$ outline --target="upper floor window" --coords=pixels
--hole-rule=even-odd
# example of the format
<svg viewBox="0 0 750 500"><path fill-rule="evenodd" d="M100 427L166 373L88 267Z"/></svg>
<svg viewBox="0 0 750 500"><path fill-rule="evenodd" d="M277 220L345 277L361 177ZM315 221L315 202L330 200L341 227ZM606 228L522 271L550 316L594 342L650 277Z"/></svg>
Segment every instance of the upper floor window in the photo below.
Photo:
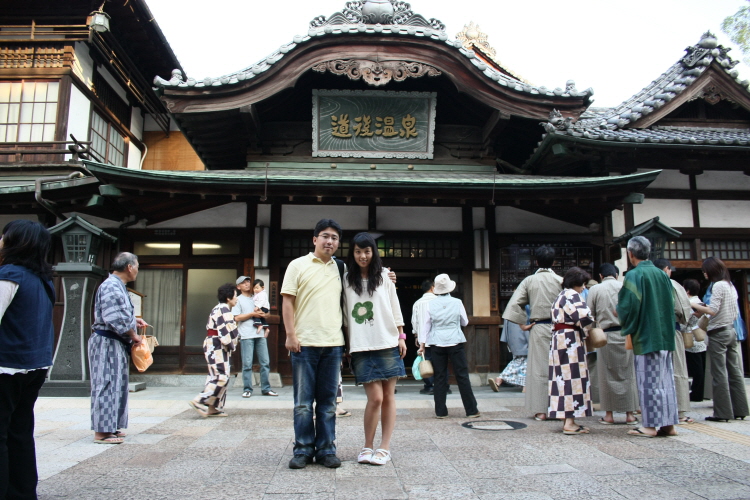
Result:
<svg viewBox="0 0 750 500"><path fill-rule="evenodd" d="M59 86L59 82L25 81L0 82L0 142L41 142L54 141L57 116Z"/></svg>
<svg viewBox="0 0 750 500"><path fill-rule="evenodd" d="M96 156L104 162L117 166L124 166L125 148L125 139L113 126L96 112L93 112L91 123L91 150Z"/></svg>

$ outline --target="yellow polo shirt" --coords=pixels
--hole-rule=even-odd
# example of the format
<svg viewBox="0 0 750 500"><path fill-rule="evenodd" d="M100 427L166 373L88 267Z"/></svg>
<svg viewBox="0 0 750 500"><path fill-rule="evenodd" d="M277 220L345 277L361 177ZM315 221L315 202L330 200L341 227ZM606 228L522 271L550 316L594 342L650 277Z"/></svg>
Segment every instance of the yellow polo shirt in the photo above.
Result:
<svg viewBox="0 0 750 500"><path fill-rule="evenodd" d="M332 257L327 263L310 253L292 261L286 270L280 294L296 296L294 309L295 315L295 332L301 345L312 347L344 346L344 336L341 328L342 324L341 298L342 286L337 265Z"/></svg>

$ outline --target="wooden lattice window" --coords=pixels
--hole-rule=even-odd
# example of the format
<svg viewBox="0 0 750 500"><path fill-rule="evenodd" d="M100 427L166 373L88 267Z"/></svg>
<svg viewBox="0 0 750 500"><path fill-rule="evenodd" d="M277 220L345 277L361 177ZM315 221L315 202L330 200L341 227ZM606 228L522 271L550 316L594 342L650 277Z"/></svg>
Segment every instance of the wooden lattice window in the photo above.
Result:
<svg viewBox="0 0 750 500"><path fill-rule="evenodd" d="M41 142L54 141L57 118L59 87L59 82L55 81L23 81L0 82L0 142Z"/></svg>
<svg viewBox="0 0 750 500"><path fill-rule="evenodd" d="M91 123L91 135L90 140L92 141L91 148L93 153L103 161L116 166L124 166L125 139L120 134L115 127L114 127L96 112L93 112Z"/></svg>
<svg viewBox="0 0 750 500"><path fill-rule="evenodd" d="M724 260L750 260L750 241L704 241L701 241L701 258L705 259L710 256L714 256Z"/></svg>
<svg viewBox="0 0 750 500"><path fill-rule="evenodd" d="M692 260L692 254L691 243L687 241L667 241L664 250L664 258L671 260Z"/></svg>

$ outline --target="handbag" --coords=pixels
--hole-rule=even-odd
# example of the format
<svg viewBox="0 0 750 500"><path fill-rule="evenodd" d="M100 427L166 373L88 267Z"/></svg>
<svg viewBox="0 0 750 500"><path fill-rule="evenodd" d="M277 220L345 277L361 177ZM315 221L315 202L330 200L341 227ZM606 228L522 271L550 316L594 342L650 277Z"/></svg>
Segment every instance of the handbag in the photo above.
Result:
<svg viewBox="0 0 750 500"><path fill-rule="evenodd" d="M153 328L150 324L146 327L142 327L139 333L148 347L150 352L153 353L156 346L159 346L159 343L157 339L154 335L145 335L146 328Z"/></svg>
<svg viewBox="0 0 750 500"><path fill-rule="evenodd" d="M685 349L690 349L694 347L694 337L693 332L682 332L682 335Z"/></svg>
<svg viewBox="0 0 750 500"><path fill-rule="evenodd" d="M699 327L697 327L692 330L693 337L696 342L701 342L705 341L706 337L706 331Z"/></svg>
<svg viewBox="0 0 750 500"><path fill-rule="evenodd" d="M698 327L702 330L707 332L710 319L709 316L704 314L698 321Z"/></svg>
<svg viewBox="0 0 750 500"><path fill-rule="evenodd" d="M605 346L607 343L607 337L605 333L602 329L597 326L597 327L589 329L588 333L585 340L586 346L588 352L592 352L596 349Z"/></svg>
<svg viewBox="0 0 750 500"><path fill-rule="evenodd" d="M422 376L420 372L419 367L420 363L424 360L422 356L418 355L417 355L413 363L412 368L412 375L414 376L415 380L422 380Z"/></svg>
<svg viewBox="0 0 750 500"><path fill-rule="evenodd" d="M431 361L425 359L420 362L418 367L420 374L422 378L428 378L434 376L434 371L433 366Z"/></svg>

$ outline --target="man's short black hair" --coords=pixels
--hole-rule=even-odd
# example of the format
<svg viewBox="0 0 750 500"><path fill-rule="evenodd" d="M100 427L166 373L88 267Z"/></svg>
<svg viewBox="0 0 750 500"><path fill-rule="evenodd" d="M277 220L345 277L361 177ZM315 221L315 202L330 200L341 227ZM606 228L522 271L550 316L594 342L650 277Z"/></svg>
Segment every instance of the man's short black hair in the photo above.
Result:
<svg viewBox="0 0 750 500"><path fill-rule="evenodd" d="M574 287L583 286L592 278L587 272L582 269L578 267L571 267L566 273L563 278L563 288L569 289Z"/></svg>
<svg viewBox="0 0 750 500"><path fill-rule="evenodd" d="M666 259L662 258L658 258L653 261L654 266L658 268L659 269L663 270L666 268L671 268L672 267L670 261Z"/></svg>
<svg viewBox="0 0 750 500"><path fill-rule="evenodd" d="M554 262L555 254L554 249L548 246L541 246L536 249L534 253L538 267L543 268L551 268Z"/></svg>
<svg viewBox="0 0 750 500"><path fill-rule="evenodd" d="M697 280L693 279L687 279L683 282L683 286L687 292L692 296L698 296L700 292L700 284Z"/></svg>
<svg viewBox="0 0 750 500"><path fill-rule="evenodd" d="M611 276L616 278L619 274L619 269L614 265L610 263L605 263L601 265L599 273L603 277L607 277Z"/></svg>
<svg viewBox="0 0 750 500"><path fill-rule="evenodd" d="M434 281L430 279L428 279L423 281L421 285L421 289L423 293L428 293L433 286L434 286Z"/></svg>
<svg viewBox="0 0 750 500"><path fill-rule="evenodd" d="M321 219L316 225L314 231L314 237L316 237L323 231L328 228L333 228L338 234L340 240L343 236L342 227L335 221L332 219Z"/></svg>

